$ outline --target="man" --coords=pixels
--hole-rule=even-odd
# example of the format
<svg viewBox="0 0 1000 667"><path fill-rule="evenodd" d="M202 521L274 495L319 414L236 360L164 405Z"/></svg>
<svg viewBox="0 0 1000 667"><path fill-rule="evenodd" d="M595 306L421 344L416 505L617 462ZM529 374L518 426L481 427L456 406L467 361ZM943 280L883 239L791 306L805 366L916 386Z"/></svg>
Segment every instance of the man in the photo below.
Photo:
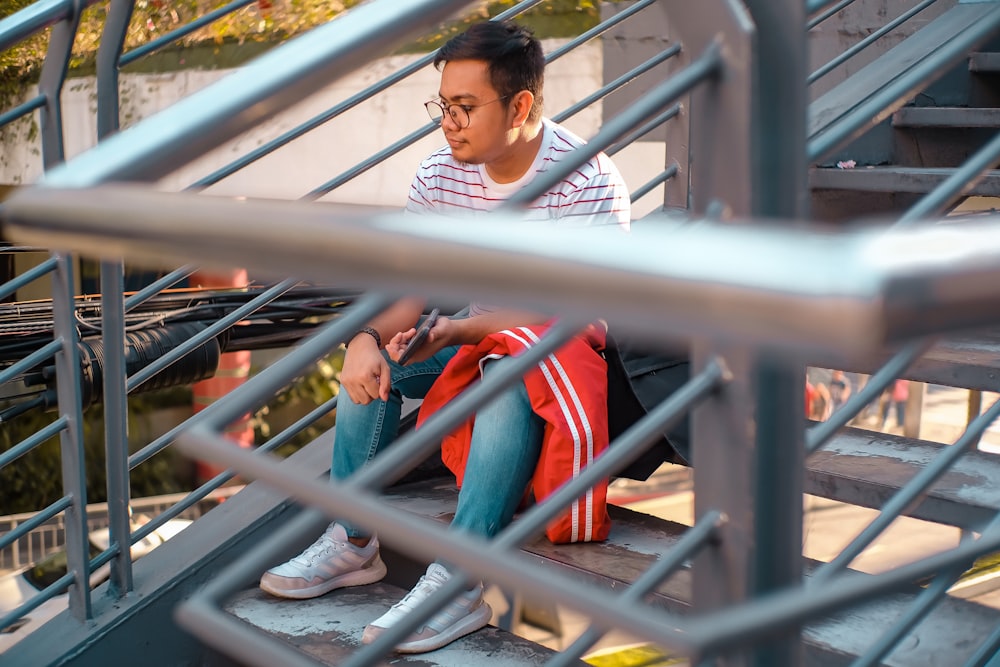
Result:
<svg viewBox="0 0 1000 667"><path fill-rule="evenodd" d="M439 119L448 145L422 161L410 189L407 211L457 216L457 223L492 210L583 142L575 136L542 116L544 57L540 43L528 30L511 23L485 22L450 40L434 58L441 75L438 99L425 104L432 118ZM489 376L511 361L508 355L529 347L548 318L539 314L496 309L475 302L460 316L438 319L413 361L404 366L396 363L425 306L421 300L407 299L396 303L348 341L341 381L331 476L341 480L359 469L397 436L402 396L425 398L422 412L441 404L470 380L470 368ZM575 442L593 457L606 443L605 368L598 354L604 335L590 329L567 346L566 375L548 386L540 379L548 375L542 368L480 410L464 431L443 445L443 457L459 477L461 489L452 528L490 537L509 524L529 485L542 498L536 468L563 466L560 447L550 445L547 424L564 417L551 414L548 390L574 392L573 380L582 388L579 414L565 416L565 421L596 419L595 433L604 425L604 441ZM269 570L261 579L262 590L292 599L314 597L340 587L373 583L386 575L376 537L344 522L334 522L317 542L289 562ZM525 215L528 220L561 220L572 226L606 224L628 227L630 216L628 189L611 161L601 153L532 205ZM482 601L483 586L477 583L396 648L409 654L433 650L488 624L492 610ZM411 592L399 603L365 629L362 641L369 644L451 577L445 564L434 562ZM575 513L555 534L559 540L604 539L607 529L602 495L597 510ZM567 467L559 473L569 478L576 472Z"/></svg>

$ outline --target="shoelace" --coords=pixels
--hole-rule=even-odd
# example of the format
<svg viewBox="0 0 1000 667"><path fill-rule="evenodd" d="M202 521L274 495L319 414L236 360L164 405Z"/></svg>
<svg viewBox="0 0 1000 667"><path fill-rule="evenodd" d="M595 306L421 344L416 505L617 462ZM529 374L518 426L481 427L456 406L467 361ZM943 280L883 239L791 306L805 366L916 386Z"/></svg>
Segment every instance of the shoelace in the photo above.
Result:
<svg viewBox="0 0 1000 667"><path fill-rule="evenodd" d="M292 560L305 566L312 565L316 558L322 555L328 551L338 551L342 548L341 544L324 534L321 538L308 547L303 553Z"/></svg>
<svg viewBox="0 0 1000 667"><path fill-rule="evenodd" d="M415 587L401 600L392 607L400 611L408 612L418 605L436 590L446 583L447 580L436 573L425 573L420 579Z"/></svg>

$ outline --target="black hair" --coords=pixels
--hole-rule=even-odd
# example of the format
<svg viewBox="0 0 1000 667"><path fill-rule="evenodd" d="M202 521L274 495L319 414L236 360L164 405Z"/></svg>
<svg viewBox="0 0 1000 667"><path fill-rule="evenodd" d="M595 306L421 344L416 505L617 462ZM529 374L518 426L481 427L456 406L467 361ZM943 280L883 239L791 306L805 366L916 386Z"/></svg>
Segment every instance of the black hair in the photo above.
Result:
<svg viewBox="0 0 1000 667"><path fill-rule="evenodd" d="M488 21L473 25L463 33L452 38L439 50L434 59L435 67L440 68L441 64L455 60L481 60L487 62L491 84L501 97L510 98L523 90L531 92L535 99L528 117L529 121L537 121L542 115L542 95L544 79L545 58L540 42L529 28L507 21Z"/></svg>

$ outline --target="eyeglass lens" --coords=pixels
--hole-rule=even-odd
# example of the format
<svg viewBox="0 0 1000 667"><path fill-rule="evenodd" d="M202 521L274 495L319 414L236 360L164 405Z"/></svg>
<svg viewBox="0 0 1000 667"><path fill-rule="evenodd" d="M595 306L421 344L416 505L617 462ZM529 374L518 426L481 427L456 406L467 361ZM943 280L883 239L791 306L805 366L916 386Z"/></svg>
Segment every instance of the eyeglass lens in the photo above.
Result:
<svg viewBox="0 0 1000 667"><path fill-rule="evenodd" d="M424 104L428 114L433 121L441 123L445 109L449 115L451 120L461 128L469 127L470 119L468 113L462 106L456 105L449 105L446 107L435 101L429 101Z"/></svg>

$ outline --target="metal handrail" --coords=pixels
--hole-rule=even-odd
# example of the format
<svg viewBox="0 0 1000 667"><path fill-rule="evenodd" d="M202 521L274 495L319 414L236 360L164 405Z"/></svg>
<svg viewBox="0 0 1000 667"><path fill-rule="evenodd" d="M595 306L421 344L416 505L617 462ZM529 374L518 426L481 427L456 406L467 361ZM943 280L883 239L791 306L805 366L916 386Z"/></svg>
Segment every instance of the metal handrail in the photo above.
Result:
<svg viewBox="0 0 1000 667"><path fill-rule="evenodd" d="M835 150L875 118L882 118L886 109L915 90L937 73L947 64L955 61L967 53L970 44L979 43L994 33L1000 17L1000 7L988 13L988 19L978 21L968 26L958 35L928 57L915 64L871 96L863 101L841 120L817 135L810 138L807 147L807 158L810 163L815 163Z"/></svg>
<svg viewBox="0 0 1000 667"><path fill-rule="evenodd" d="M0 126L6 125L36 110L45 106L48 98L44 95L39 95L0 115Z"/></svg>
<svg viewBox="0 0 1000 667"><path fill-rule="evenodd" d="M720 512L713 510L700 517L688 531L662 556L621 594L622 600L635 604L641 603L643 597L654 589L670 576L709 542L717 537L718 530L728 519ZM576 664L586 651L602 637L604 633L600 628L591 625L569 646L546 663L546 667L569 667Z"/></svg>
<svg viewBox="0 0 1000 667"><path fill-rule="evenodd" d="M57 260L51 257L50 258L0 286L0 300L13 294L20 288L25 286L56 269L57 265Z"/></svg>
<svg viewBox="0 0 1000 667"><path fill-rule="evenodd" d="M380 164L439 128L439 123L433 122L426 124L310 191L301 198L308 201L317 200ZM553 120L560 122L573 115L631 81L637 76L675 55L679 52L679 47L675 44L665 52L651 58L614 82L605 86L587 98L586 103L582 101L553 116ZM617 24L622 19L616 16L603 22L591 30L577 37L563 47L546 55L546 63L552 62L595 36L600 34ZM516 5L508 13L521 6ZM535 4L534 0L530 0L531 4Z"/></svg>
<svg viewBox="0 0 1000 667"><path fill-rule="evenodd" d="M246 167L294 140L321 126L408 77L432 63L437 51L422 57L347 99L249 152L225 166L200 179L189 187L193 189L208 187ZM525 0L495 16L490 20L499 21L514 17L538 4L544 0Z"/></svg>
<svg viewBox="0 0 1000 667"><path fill-rule="evenodd" d="M33 530L70 507L73 501L71 498L65 496L52 503L46 508L37 512L29 519L18 524L18 526L7 533L0 537L0 548L5 548Z"/></svg>
<svg viewBox="0 0 1000 667"><path fill-rule="evenodd" d="M127 383L127 390L131 392L163 370L213 338L288 291L298 283L298 279L286 279L262 293L218 320L157 359L128 378Z"/></svg>
<svg viewBox="0 0 1000 667"><path fill-rule="evenodd" d="M4 467L54 436L58 435L67 425L67 419L63 416L33 434L21 442L0 454L0 468Z"/></svg>
<svg viewBox="0 0 1000 667"><path fill-rule="evenodd" d="M853 4L855 0L815 0L808 0L807 14L814 15L807 21L807 29L812 29L838 12Z"/></svg>
<svg viewBox="0 0 1000 667"><path fill-rule="evenodd" d="M197 18L186 25L175 29L154 40L120 55L119 64L123 67L172 43L212 23L221 18L250 4L256 0L233 0L227 4L202 16Z"/></svg>
<svg viewBox="0 0 1000 667"><path fill-rule="evenodd" d="M630 194L630 201L633 203L640 199L658 186L676 176L679 170L679 165L675 162L667 168L639 187Z"/></svg>

